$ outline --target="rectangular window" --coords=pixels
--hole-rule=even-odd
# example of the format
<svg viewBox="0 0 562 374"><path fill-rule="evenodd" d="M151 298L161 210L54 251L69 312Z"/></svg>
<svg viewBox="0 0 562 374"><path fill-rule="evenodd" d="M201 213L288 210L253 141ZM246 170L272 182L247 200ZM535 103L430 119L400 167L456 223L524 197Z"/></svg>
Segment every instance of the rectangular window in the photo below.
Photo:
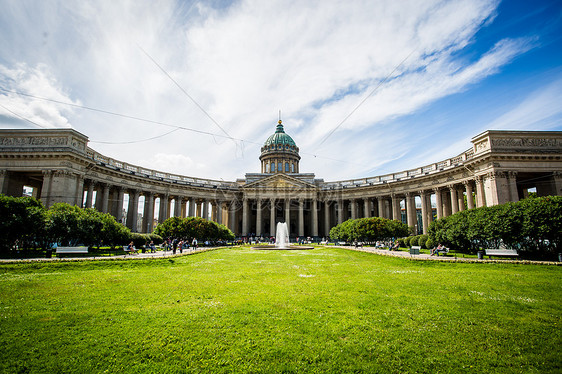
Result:
<svg viewBox="0 0 562 374"><path fill-rule="evenodd" d="M285 172L289 172L289 163L285 163Z"/></svg>

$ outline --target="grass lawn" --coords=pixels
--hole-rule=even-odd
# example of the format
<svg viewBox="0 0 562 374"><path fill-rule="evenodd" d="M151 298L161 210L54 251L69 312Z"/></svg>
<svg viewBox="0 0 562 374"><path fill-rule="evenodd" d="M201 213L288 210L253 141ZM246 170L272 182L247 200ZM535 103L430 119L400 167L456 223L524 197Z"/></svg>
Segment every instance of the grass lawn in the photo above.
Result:
<svg viewBox="0 0 562 374"><path fill-rule="evenodd" d="M562 369L562 267L530 265L414 261L334 248L294 251L260 251L247 248L224 249L171 259L56 263L0 264L0 372L90 373L261 372L373 372L560 373Z"/></svg>

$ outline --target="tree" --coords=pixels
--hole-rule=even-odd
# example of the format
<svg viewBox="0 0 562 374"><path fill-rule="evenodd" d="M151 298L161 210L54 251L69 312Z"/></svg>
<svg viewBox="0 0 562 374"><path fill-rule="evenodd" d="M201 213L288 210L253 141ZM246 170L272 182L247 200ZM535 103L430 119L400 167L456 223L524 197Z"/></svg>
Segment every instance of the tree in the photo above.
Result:
<svg viewBox="0 0 562 374"><path fill-rule="evenodd" d="M46 216L45 209L41 201L31 197L15 197L0 195L0 251L4 252L9 251L12 246L16 243L16 240L20 242L20 246L30 247L35 246L40 243L44 245L45 239L45 222Z"/></svg>
<svg viewBox="0 0 562 374"><path fill-rule="evenodd" d="M236 236L226 226L217 224L216 222L206 220L200 217L186 217L188 218L170 217L156 227L154 233L165 238L197 238L200 240L232 240Z"/></svg>
<svg viewBox="0 0 562 374"><path fill-rule="evenodd" d="M369 217L371 218L350 219L334 227L330 231L330 236L332 239L350 242L356 240L370 241L383 240L387 240L393 238L405 236L408 234L409 230L408 226L401 222L378 217Z"/></svg>

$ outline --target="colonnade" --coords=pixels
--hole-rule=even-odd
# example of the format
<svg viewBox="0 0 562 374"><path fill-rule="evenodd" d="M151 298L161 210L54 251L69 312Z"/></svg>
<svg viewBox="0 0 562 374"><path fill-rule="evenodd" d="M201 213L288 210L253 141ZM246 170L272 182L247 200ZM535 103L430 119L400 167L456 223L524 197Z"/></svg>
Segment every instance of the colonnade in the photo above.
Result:
<svg viewBox="0 0 562 374"><path fill-rule="evenodd" d="M459 183L414 191L355 198L340 194L336 196L319 193L320 198L313 197L303 198L283 198L263 197L247 198L242 201L242 224L241 231L242 235L250 235L261 236L265 234L274 235L276 223L280 221L287 222L291 236L328 236L331 228L349 219L368 217L380 217L403 221L409 226L420 232L427 233L430 224L434 219L448 216L457 212L486 205L482 178L477 178ZM421 221L418 225L418 215Z"/></svg>
<svg viewBox="0 0 562 374"><path fill-rule="evenodd" d="M363 197L354 197L355 192L334 194L320 190L313 194L308 193L304 196L269 196L245 197L243 193L234 194L228 199L205 198L154 192L117 186L88 179L82 184L85 200L80 202L82 206L95 208L102 212L112 214L118 221L123 222L133 231L150 232L154 229L156 199L160 199L158 217L158 223L170 217L202 217L225 225L237 235L246 236L257 236L274 235L277 222L287 222L291 236L328 236L331 228L349 219L368 217L379 217L403 221L417 232L426 233L432 221L464 210L488 205L485 190L485 178L498 177L489 175L485 177L479 176L458 183L417 190L381 193L373 190L362 191ZM519 201L519 196L515 181L516 173L507 173L499 177L506 178L507 182L502 185L509 193L509 201ZM123 217L124 211L125 194L128 195L127 217ZM144 196L144 204L139 208L140 197ZM139 224L139 213L142 213L142 222ZM94 203L94 190L97 196Z"/></svg>
<svg viewBox="0 0 562 374"><path fill-rule="evenodd" d="M80 201L81 205L85 207L93 207L104 213L109 213L115 217L117 221L123 222L133 231L149 232L153 231L155 218L158 217L158 222L162 222L169 217L202 217L222 224L225 210L225 202L221 200L160 193L111 185L106 183L90 180L86 180L84 184L85 188L80 196L85 195L85 199ZM128 195L128 204L125 215L125 195ZM156 215L156 199L159 199L159 210ZM140 196L144 197L144 202L139 209ZM142 222L139 227L139 216L142 212ZM172 211L172 201L174 202Z"/></svg>

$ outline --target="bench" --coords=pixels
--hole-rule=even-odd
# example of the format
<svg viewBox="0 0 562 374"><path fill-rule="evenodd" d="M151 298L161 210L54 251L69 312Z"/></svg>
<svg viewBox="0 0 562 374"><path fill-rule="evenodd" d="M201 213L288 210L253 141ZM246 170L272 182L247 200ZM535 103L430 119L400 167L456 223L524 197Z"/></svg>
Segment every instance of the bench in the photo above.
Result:
<svg viewBox="0 0 562 374"><path fill-rule="evenodd" d="M64 247L60 246L56 248L56 253L57 255L76 254L87 254L88 252L88 247L81 246L79 247Z"/></svg>
<svg viewBox="0 0 562 374"><path fill-rule="evenodd" d="M437 255L438 257L439 255L439 253L443 253L444 256L445 254L449 253L449 248L445 247L444 247L440 249L435 249L433 253Z"/></svg>
<svg viewBox="0 0 562 374"><path fill-rule="evenodd" d="M136 253L136 249L133 245L133 249L131 250L128 249L128 246L123 246L123 252L124 250L125 254L130 253L128 254Z"/></svg>
<svg viewBox="0 0 562 374"><path fill-rule="evenodd" d="M355 242L354 245L355 248L363 248L363 243L361 242Z"/></svg>
<svg viewBox="0 0 562 374"><path fill-rule="evenodd" d="M489 256L490 260L493 256L510 257L517 257L518 255L517 250L513 249L485 249L485 255Z"/></svg>
<svg viewBox="0 0 562 374"><path fill-rule="evenodd" d="M420 251L421 247L419 246L412 246L409 251L410 255L419 255L420 253Z"/></svg>

